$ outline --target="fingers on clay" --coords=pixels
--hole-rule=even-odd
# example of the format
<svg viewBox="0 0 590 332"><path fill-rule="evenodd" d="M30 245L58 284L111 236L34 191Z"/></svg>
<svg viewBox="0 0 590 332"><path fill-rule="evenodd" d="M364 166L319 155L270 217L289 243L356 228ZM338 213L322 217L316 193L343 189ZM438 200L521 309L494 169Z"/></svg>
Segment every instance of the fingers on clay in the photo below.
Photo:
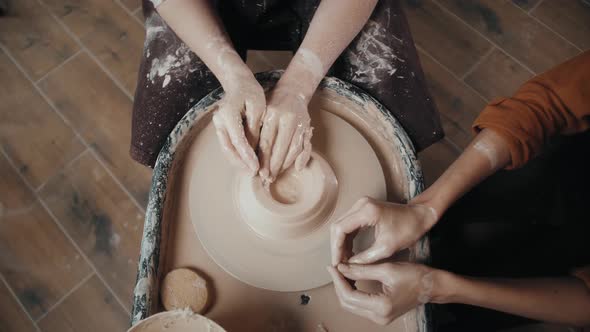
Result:
<svg viewBox="0 0 590 332"><path fill-rule="evenodd" d="M264 181L272 182L270 176L270 169L271 153L275 140L277 133L277 125L275 121L271 118L264 121L261 132L259 145L260 163L261 165L259 174Z"/></svg>
<svg viewBox="0 0 590 332"><path fill-rule="evenodd" d="M336 293L342 306L347 310L356 314L361 315L370 319L377 319L378 317L377 312L382 312L385 305L386 307L386 298L378 294L370 294L354 289L341 273L333 267L329 267L328 270L332 277Z"/></svg>
<svg viewBox="0 0 590 332"><path fill-rule="evenodd" d="M301 126L296 129L290 146L281 169L280 172L285 170L292 166L295 161L297 157L303 150L303 143L305 131L304 127Z"/></svg>
<svg viewBox="0 0 590 332"><path fill-rule="evenodd" d="M296 160L295 163L296 170L300 171L301 170L306 166L310 158L312 149L311 143L311 139L313 134L313 128L309 127L311 128L308 128L304 136L303 146L303 150L299 155Z"/></svg>
<svg viewBox="0 0 590 332"><path fill-rule="evenodd" d="M362 219L356 217L363 204L360 199L351 209L348 213L336 222L331 225L331 237L332 266L342 262L345 243L348 237L362 227L364 224Z"/></svg>
<svg viewBox="0 0 590 332"><path fill-rule="evenodd" d="M246 101L245 105L246 109L247 134L248 140L252 148L254 148L257 146L260 135L260 131L262 122L262 118L264 114L265 110L265 104L256 100L254 101Z"/></svg>
<svg viewBox="0 0 590 332"><path fill-rule="evenodd" d="M293 136L295 130L295 126L294 117L288 116L283 116L280 120L277 134L275 143L272 150L270 164L270 172L273 179L278 176L288 151L290 147Z"/></svg>
<svg viewBox="0 0 590 332"><path fill-rule="evenodd" d="M239 114L229 119L225 119L225 126L229 135L231 141L235 149L251 171L256 172L258 171L259 165L257 157L252 148L249 144L245 135L241 117Z"/></svg>
<svg viewBox="0 0 590 332"><path fill-rule="evenodd" d="M372 246L365 250L350 258L349 261L350 263L359 264L370 264L390 256L394 253L391 250L381 243L375 242Z"/></svg>
<svg viewBox="0 0 590 332"><path fill-rule="evenodd" d="M347 241L351 242L353 240L348 237L353 237L361 226L350 224L345 224L339 223L337 224L332 224L331 229L331 237L330 235L331 242L332 264L335 266L339 263L343 262L344 258L344 252L347 248Z"/></svg>
<svg viewBox="0 0 590 332"><path fill-rule="evenodd" d="M213 121L216 128L216 134L220 143L222 150L226 156L227 159L234 165L242 169L247 169L247 167L234 147L231 141L228 133L223 124L223 121L221 121L217 114L213 116Z"/></svg>
<svg viewBox="0 0 590 332"><path fill-rule="evenodd" d="M337 269L339 272L343 274L346 278L357 281L360 280L367 280L378 281L383 283L387 283L386 277L386 273L383 271L387 269L383 264L358 265L360 264L338 264Z"/></svg>
<svg viewBox="0 0 590 332"><path fill-rule="evenodd" d="M344 214L337 219L336 223L337 223L347 218L351 215L355 213L362 207L369 202L370 198L368 197L363 197L355 202L351 208Z"/></svg>

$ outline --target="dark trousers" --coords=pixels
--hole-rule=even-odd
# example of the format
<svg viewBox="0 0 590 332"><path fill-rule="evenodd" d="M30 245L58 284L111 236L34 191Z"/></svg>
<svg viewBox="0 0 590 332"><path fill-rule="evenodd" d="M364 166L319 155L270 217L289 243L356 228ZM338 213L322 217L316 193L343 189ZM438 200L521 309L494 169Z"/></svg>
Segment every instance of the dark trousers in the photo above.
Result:
<svg viewBox="0 0 590 332"><path fill-rule="evenodd" d="M501 171L489 178L459 200L433 229L431 233L433 266L464 275L488 277L532 277L567 276L574 268L590 264L590 131L571 137L562 137L552 144L539 156L520 169L509 171ZM433 305L434 320L439 324L439 331L492 331L525 323L529 320L485 309L464 305ZM554 305L558 311L559 302Z"/></svg>

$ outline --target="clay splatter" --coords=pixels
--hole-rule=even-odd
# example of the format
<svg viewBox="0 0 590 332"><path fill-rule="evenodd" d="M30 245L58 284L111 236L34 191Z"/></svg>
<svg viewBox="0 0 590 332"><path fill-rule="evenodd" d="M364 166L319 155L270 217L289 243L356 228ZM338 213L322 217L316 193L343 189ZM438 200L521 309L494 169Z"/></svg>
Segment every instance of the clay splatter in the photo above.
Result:
<svg viewBox="0 0 590 332"><path fill-rule="evenodd" d="M351 71L350 75L352 80L372 86L378 83L382 80L387 77L393 76L398 69L394 66L394 60L401 63L406 62L396 55L387 38L386 30L377 22L369 20L358 36L357 42L354 48L351 48L346 51L345 58L350 64Z"/></svg>
<svg viewBox="0 0 590 332"><path fill-rule="evenodd" d="M170 82L170 76L177 76L185 71L187 66L191 63L190 50L186 45L182 44L173 54L169 54L164 58L156 58L152 60L151 68L148 77L153 85L157 77L164 77L163 82L163 88ZM189 69L189 73L193 71Z"/></svg>
<svg viewBox="0 0 590 332"><path fill-rule="evenodd" d="M156 9L159 5L162 5L160 4L166 0L150 0Z"/></svg>
<svg viewBox="0 0 590 332"><path fill-rule="evenodd" d="M160 53L165 54L161 57L152 59L150 70L147 74L149 81L154 84L161 79L162 88L166 88L173 79L180 82L182 78L195 71L205 69L200 66L200 62L192 61L192 51L185 44L181 44L179 47ZM150 59L151 54L150 50L157 41L159 47L167 45L169 40L173 39L173 33L166 25L161 17L156 14L151 14L146 21L146 36L144 44L145 56Z"/></svg>

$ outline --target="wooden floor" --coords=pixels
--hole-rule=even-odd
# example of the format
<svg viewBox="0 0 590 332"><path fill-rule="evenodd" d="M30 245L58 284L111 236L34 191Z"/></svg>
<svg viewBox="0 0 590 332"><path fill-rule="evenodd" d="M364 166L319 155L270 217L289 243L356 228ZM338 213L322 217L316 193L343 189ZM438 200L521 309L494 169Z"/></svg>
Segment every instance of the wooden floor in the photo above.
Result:
<svg viewBox="0 0 590 332"><path fill-rule="evenodd" d="M12 0L12 15L0 19L0 331L122 331L127 326L151 171L136 164L128 157L131 106L144 34L139 0ZM420 155L428 182L432 182L468 143L470 124L487 102L496 96L509 95L525 80L590 47L590 5L587 0L533 0L503 1L414 0L403 1L431 90L442 116L447 138ZM268 55L255 53L250 60L255 68L262 69L276 65Z"/></svg>

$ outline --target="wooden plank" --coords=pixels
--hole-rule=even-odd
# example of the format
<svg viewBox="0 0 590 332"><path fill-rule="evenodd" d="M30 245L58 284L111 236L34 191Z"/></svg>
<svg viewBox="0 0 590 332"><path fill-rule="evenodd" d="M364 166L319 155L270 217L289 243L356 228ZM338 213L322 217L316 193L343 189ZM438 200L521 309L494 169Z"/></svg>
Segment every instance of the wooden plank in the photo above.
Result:
<svg viewBox="0 0 590 332"><path fill-rule="evenodd" d="M462 1L458 0L438 0L446 7L488 38L496 43L506 51L535 72L540 73L569 58L579 53L576 48L518 8L508 1L485 0Z"/></svg>
<svg viewBox="0 0 590 332"><path fill-rule="evenodd" d="M32 322L21 308L4 283L0 283L0 331L7 332L32 332L36 330Z"/></svg>
<svg viewBox="0 0 590 332"><path fill-rule="evenodd" d="M135 90L138 70L143 48L144 32L143 27L128 14L124 10L120 5L111 0L79 0L74 3L69 0L42 0L49 5L53 13L61 19L93 54L102 62L125 87L132 95Z"/></svg>
<svg viewBox="0 0 590 332"><path fill-rule="evenodd" d="M525 10L528 11L535 7L541 0L512 0L513 3ZM549 1L553 1L555 0L551 0Z"/></svg>
<svg viewBox="0 0 590 332"><path fill-rule="evenodd" d="M141 8L142 6L142 1L140 0L121 0L121 3L128 9L133 12L134 11Z"/></svg>
<svg viewBox="0 0 590 332"><path fill-rule="evenodd" d="M420 59L430 91L439 111L442 115L443 127L446 136L458 146L463 147L468 143L471 137L471 126L476 117L486 104L486 101L463 82L457 79L439 64L434 61L422 51L419 52Z"/></svg>
<svg viewBox="0 0 590 332"><path fill-rule="evenodd" d="M34 320L43 314L72 288L91 272L91 268L80 255L32 193L27 188L5 158L0 155L0 200L1 204L0 231L0 272Z"/></svg>
<svg viewBox="0 0 590 332"><path fill-rule="evenodd" d="M459 155L459 152L454 149L447 141L440 141L419 153L418 157L421 164L426 186L430 186L452 163Z"/></svg>
<svg viewBox="0 0 590 332"><path fill-rule="evenodd" d="M449 119L442 113L441 118L442 127L445 133L445 137L449 140L461 150L467 147L467 146L471 141L473 137L470 131L467 131L461 128L459 124Z"/></svg>
<svg viewBox="0 0 590 332"><path fill-rule="evenodd" d="M520 86L533 76L533 75L507 55L497 49L488 57L469 75L465 78L465 82L471 86L485 97L491 99L504 96L508 97L513 95Z"/></svg>
<svg viewBox="0 0 590 332"><path fill-rule="evenodd" d="M43 183L82 151L84 147L74 133L52 109L38 93L33 86L14 65L3 52L0 52L0 76L6 82L11 82L0 86L0 144L25 178L35 189Z"/></svg>
<svg viewBox="0 0 590 332"><path fill-rule="evenodd" d="M430 0L424 1L402 1L404 9L408 19L414 41L445 66L458 76L465 74L492 46L489 42L450 14L443 10Z"/></svg>
<svg viewBox="0 0 590 332"><path fill-rule="evenodd" d="M44 318L40 320L38 324L41 329L46 332L57 331L55 332L80 331L90 332L117 331L124 331L128 329L129 325L129 318L115 299L100 280L95 276L93 276L71 294Z"/></svg>
<svg viewBox="0 0 590 332"><path fill-rule="evenodd" d="M98 273L104 278L119 297L123 301L130 307L136 274L139 249L143 228L143 215L139 210L91 154L85 154L62 173L50 181L43 189L40 194L51 210L61 221L66 231L97 268Z"/></svg>
<svg viewBox="0 0 590 332"><path fill-rule="evenodd" d="M151 171L147 168L134 162L129 155L129 144L131 137L131 101L113 83L88 55L80 54L40 82L40 86L80 134L101 157L113 173L142 205L146 205L150 181Z"/></svg>
<svg viewBox="0 0 590 332"><path fill-rule="evenodd" d="M590 2L585 2L578 0L563 0L559 1L545 1L538 6L531 14L536 17L544 23L580 48L586 50L590 49Z"/></svg>
<svg viewBox="0 0 590 332"><path fill-rule="evenodd" d="M0 18L0 43L9 50L11 54L35 81L75 53L80 48L50 15L47 11L40 6L36 0L20 0L11 2L10 15Z"/></svg>
<svg viewBox="0 0 590 332"><path fill-rule="evenodd" d="M142 10L138 10L140 11L135 12L135 14L134 14L140 21L145 23L145 18Z"/></svg>

